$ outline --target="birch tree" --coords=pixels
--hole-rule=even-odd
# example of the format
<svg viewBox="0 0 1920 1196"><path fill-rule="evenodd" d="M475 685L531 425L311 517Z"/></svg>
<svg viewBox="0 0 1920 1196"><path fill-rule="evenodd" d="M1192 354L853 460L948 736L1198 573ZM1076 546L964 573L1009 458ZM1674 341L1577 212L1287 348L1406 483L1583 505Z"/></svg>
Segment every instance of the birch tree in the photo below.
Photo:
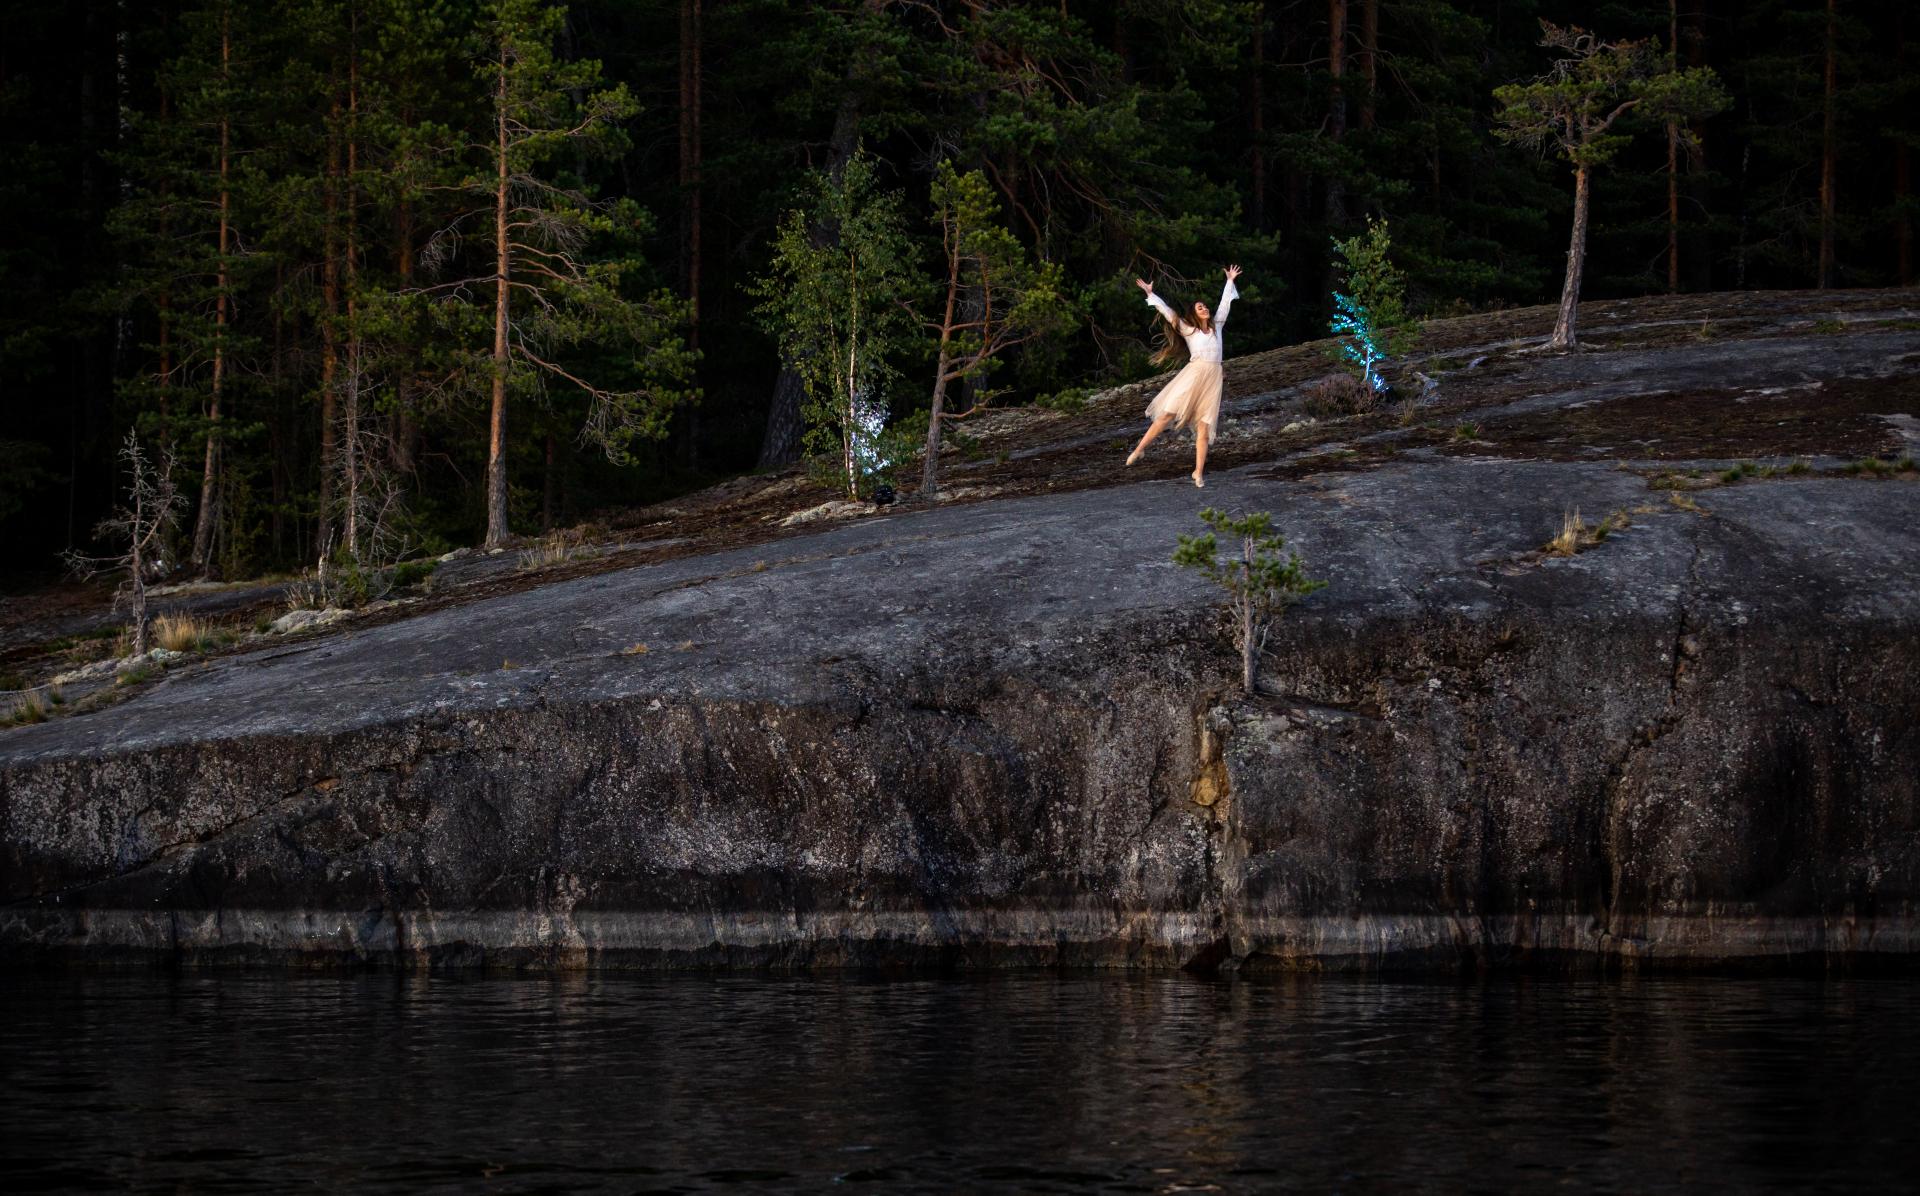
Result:
<svg viewBox="0 0 1920 1196"><path fill-rule="evenodd" d="M882 465L875 458L878 437L887 422L887 392L899 377L896 360L913 345L913 321L906 306L915 288L915 249L907 234L900 194L880 187L873 158L857 151L839 172L820 170L809 176L806 205L789 211L775 238L769 271L749 288L762 301L756 312L779 342L783 359L797 368L804 387L805 444L817 461L825 462L849 498L860 498L865 481Z"/></svg>
<svg viewBox="0 0 1920 1196"><path fill-rule="evenodd" d="M147 650L146 579L148 572L163 564L162 554L168 533L174 528L183 499L173 480L174 457L171 449L164 450L159 463L149 462L135 433L128 431L120 455L130 471L127 502L96 525L96 535L126 542L125 552L107 557L88 556L71 549L63 555L67 566L83 577L110 570L126 570L126 578L115 593L116 603L125 602L131 613L131 655L142 656Z"/></svg>

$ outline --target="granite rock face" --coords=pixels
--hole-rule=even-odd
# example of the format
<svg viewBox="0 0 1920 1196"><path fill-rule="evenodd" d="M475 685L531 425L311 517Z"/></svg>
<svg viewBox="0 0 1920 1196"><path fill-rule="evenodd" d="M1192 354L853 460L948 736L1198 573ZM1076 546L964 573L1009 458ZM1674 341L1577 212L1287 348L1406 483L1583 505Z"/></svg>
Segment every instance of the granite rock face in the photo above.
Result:
<svg viewBox="0 0 1920 1196"><path fill-rule="evenodd" d="M537 967L802 966L909 963L1239 967L1692 966L1736 962L1914 960L1920 939L1920 483L1830 475L1747 481L1702 492L1691 510L1611 464L1404 453L1382 465L1284 478L1252 465L1211 477L1207 492L1165 481L856 518L810 536L592 576L206 664L116 707L0 735L0 942L11 956ZM1329 587L1276 629L1262 695L1243 699L1214 593L1169 560L1201 504L1268 511ZM1569 509L1632 512L1626 529L1571 557L1539 553Z"/></svg>

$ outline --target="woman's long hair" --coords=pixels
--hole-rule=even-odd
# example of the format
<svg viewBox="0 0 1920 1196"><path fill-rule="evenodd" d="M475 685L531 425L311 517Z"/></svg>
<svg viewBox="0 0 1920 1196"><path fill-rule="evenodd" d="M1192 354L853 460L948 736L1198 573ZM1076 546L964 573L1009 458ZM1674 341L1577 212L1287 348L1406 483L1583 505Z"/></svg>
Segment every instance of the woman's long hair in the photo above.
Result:
<svg viewBox="0 0 1920 1196"><path fill-rule="evenodd" d="M1161 316L1159 320L1159 347L1149 359L1154 366L1166 365L1177 357L1185 358L1189 352L1184 339L1175 323ZM1203 321L1197 314L1197 301L1188 304L1182 314L1187 323L1209 333L1212 329L1211 317Z"/></svg>

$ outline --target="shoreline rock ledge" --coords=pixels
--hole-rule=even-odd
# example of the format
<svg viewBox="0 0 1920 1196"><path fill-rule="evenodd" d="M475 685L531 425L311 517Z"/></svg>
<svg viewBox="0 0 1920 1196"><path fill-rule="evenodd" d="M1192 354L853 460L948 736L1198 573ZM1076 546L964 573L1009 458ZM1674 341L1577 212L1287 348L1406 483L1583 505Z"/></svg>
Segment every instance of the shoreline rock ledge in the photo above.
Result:
<svg viewBox="0 0 1920 1196"><path fill-rule="evenodd" d="M39 960L584 968L1062 965L1260 969L1686 968L1751 964L1911 965L1920 942L1920 485L1826 475L1741 482L1672 505L1638 474L1600 463L1405 455L1374 467L1285 478L1253 465L1211 477L1208 503L1268 511L1330 588L1286 616L1269 646L1266 694L1240 698L1215 594L1168 562L1176 533L1197 530L1192 488L1166 480L873 516L767 545L588 576L181 670L118 706L0 734L0 947L13 965ZM1571 557L1539 554L1567 509L1636 511L1628 528Z"/></svg>

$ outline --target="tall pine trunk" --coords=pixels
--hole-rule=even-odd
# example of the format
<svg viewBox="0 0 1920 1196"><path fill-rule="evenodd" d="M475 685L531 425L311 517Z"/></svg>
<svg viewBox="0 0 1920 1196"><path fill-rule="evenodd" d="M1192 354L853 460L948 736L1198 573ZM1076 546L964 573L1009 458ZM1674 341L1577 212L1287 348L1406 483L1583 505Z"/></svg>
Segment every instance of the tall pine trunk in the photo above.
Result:
<svg viewBox="0 0 1920 1196"><path fill-rule="evenodd" d="M680 42L679 181L682 199L682 227L685 287L690 305L688 349L699 350L701 259L701 107L701 0L680 0ZM686 461L689 466L697 465L700 424L697 405L686 407Z"/></svg>
<svg viewBox="0 0 1920 1196"><path fill-rule="evenodd" d="M360 514L362 481L360 400L365 368L363 333L357 314L357 136L358 90L357 59L357 4L349 15L347 124L344 133L346 145L346 164L343 242L347 347L347 371L343 417L344 440L343 469L346 492L343 540L350 557L357 564L362 563Z"/></svg>
<svg viewBox="0 0 1920 1196"><path fill-rule="evenodd" d="M503 546L509 534L508 521L505 424L509 355L508 328L510 285L510 260L508 234L509 188L507 115L508 97L507 49L503 42L499 49L496 100L496 181L494 218L496 241L496 289L494 309L493 366L488 465L486 482L487 524L484 546L491 548Z"/></svg>
<svg viewBox="0 0 1920 1196"><path fill-rule="evenodd" d="M332 546L333 508L335 495L337 394L339 366L338 321L341 299L338 229L341 167L339 137L341 107L337 93L330 108L324 196L324 218L322 278L323 313L321 321L321 392L318 508L316 513L315 550L320 554L322 571Z"/></svg>
<svg viewBox="0 0 1920 1196"><path fill-rule="evenodd" d="M1359 39L1360 43L1359 62L1364 85L1359 112L1359 127L1363 130L1374 129L1376 121L1376 98L1378 86L1378 74L1379 0L1363 0L1361 14Z"/></svg>
<svg viewBox="0 0 1920 1196"><path fill-rule="evenodd" d="M1348 0L1329 0L1328 15L1329 30L1328 67L1331 78L1326 119L1327 136L1337 145L1343 141L1346 128L1347 110L1345 90ZM1338 227L1346 223L1344 181L1334 167L1325 180L1325 220L1330 227Z"/></svg>
<svg viewBox="0 0 1920 1196"><path fill-rule="evenodd" d="M1689 130L1686 165L1687 199L1699 222L1691 236L1686 257L1686 288L1695 291L1710 291L1714 289L1714 257L1711 228L1705 222L1713 208L1712 180L1708 172L1707 137L1704 125L1697 125ZM1703 67L1707 65L1707 8L1710 0L1696 0L1688 15L1688 66Z"/></svg>
<svg viewBox="0 0 1920 1196"><path fill-rule="evenodd" d="M1827 0L1824 73L1822 149L1820 184L1819 242L1816 286L1820 289L1830 289L1834 281L1835 229L1837 165L1837 0Z"/></svg>
<svg viewBox="0 0 1920 1196"><path fill-rule="evenodd" d="M389 428L389 466L398 474L413 474L417 465L415 453L418 428L415 410L419 381L410 366L401 370L395 384L397 397ZM411 288L414 274L414 225L411 205L403 198L397 206L395 268L401 290Z"/></svg>
<svg viewBox="0 0 1920 1196"><path fill-rule="evenodd" d="M948 381L951 335L954 324L959 291L960 266L957 246L953 244L953 232L947 231L948 278L931 404L920 498L929 501L938 496L938 460L942 445L944 404Z"/></svg>
<svg viewBox="0 0 1920 1196"><path fill-rule="evenodd" d="M542 506L542 533L552 532L556 520L558 483L556 437L549 430L545 436L545 449Z"/></svg>
<svg viewBox="0 0 1920 1196"><path fill-rule="evenodd" d="M1912 220L1908 210L1911 194L1911 173L1910 150L1905 139L1900 139L1895 146L1895 228L1897 277L1900 287L1913 286L1913 233ZM1908 72L1907 9L1903 6L1896 15L1896 69L1903 78Z"/></svg>
<svg viewBox="0 0 1920 1196"><path fill-rule="evenodd" d="M269 370L272 418L267 423L269 454L269 472L272 501L269 517L271 554L276 562L282 560L285 551L286 519L285 512L291 487L285 431L283 386L284 366L284 315L277 299L284 289L284 262L275 262L275 301L271 303L271 353ZM299 535L297 522L294 535Z"/></svg>
<svg viewBox="0 0 1920 1196"><path fill-rule="evenodd" d="M1251 38L1252 65L1249 100L1249 138L1251 146L1251 184L1250 221L1254 230L1264 230L1266 225L1266 197L1267 167L1264 140L1265 101L1264 96L1266 8L1265 0L1260 0L1254 5Z"/></svg>
<svg viewBox="0 0 1920 1196"><path fill-rule="evenodd" d="M218 213L215 320L207 430L200 499L193 541L191 563L202 575L210 571L214 527L218 516L217 485L220 461L219 440L222 395L226 363L225 336L228 319L230 208L229 176L231 140L230 95L228 91L231 53L230 7L222 7L221 64L222 103L219 130L218 173Z"/></svg>
<svg viewBox="0 0 1920 1196"><path fill-rule="evenodd" d="M1667 291L1675 294L1680 288L1679 234L1679 161L1680 127L1676 120L1668 120L1665 125L1667 161ZM1678 14L1678 0L1669 0L1669 70L1677 70Z"/></svg>
<svg viewBox="0 0 1920 1196"><path fill-rule="evenodd" d="M1571 348L1576 342L1576 311L1580 291L1588 224L1588 214L1590 187L1590 167L1577 166L1573 225L1567 259L1566 274L1557 318L1550 345L1555 348Z"/></svg>

